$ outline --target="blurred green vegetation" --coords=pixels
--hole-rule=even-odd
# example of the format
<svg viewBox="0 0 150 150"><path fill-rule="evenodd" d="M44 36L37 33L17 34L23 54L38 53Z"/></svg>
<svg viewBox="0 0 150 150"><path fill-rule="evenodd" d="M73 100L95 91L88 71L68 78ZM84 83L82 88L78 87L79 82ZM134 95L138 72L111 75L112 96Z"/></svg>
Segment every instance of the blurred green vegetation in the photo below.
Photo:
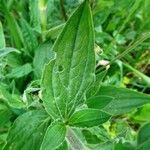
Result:
<svg viewBox="0 0 150 150"><path fill-rule="evenodd" d="M38 109L42 108L40 93L40 80L44 66L54 55L52 48L53 44L73 11L84 1L82 0L0 0L0 149L2 149L10 127L18 116L29 110ZM114 85L118 87L125 87L148 94L150 94L150 11L150 0L91 0L91 5L94 23L96 62L97 62L96 69L97 74L106 68L108 70L101 84L104 85ZM148 134L150 127L146 123L145 127L143 124L150 121L150 106L149 104L128 113L114 117L112 122L107 123L103 126L83 130L83 134L87 142L93 145L93 150L111 150L111 145L115 142L114 150L133 150L136 144L140 145L138 149L149 150L145 143L143 145L143 134L147 131ZM145 135L146 139L150 140L150 135ZM99 147L94 147L94 144L99 144Z"/></svg>

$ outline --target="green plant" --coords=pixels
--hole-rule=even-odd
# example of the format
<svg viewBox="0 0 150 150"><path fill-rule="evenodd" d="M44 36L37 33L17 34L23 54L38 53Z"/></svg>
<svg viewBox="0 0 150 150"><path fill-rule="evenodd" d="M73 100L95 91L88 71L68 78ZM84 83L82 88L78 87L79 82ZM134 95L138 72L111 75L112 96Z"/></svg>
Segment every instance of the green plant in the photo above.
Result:
<svg viewBox="0 0 150 150"><path fill-rule="evenodd" d="M2 4L6 9L4 15L8 20L8 24L11 28L12 40L16 48L6 47L2 26L0 23L0 38L2 39L0 43L0 56L4 61L1 66L5 67L1 70L2 82L0 85L0 117L0 127L2 127L2 132L10 128L8 135L3 135L2 146L4 150L12 149L15 150L25 150L29 149L36 150L66 150L70 149L75 150L108 150L113 149L118 150L127 149L148 150L150 137L148 131L150 128L149 123L149 119L145 119L148 123L142 126L137 135L137 140L134 132L136 129L136 120L132 126L133 120L141 114L135 110L141 111L143 104L149 108L150 96L144 93L122 87L113 86L114 82L120 83L122 79L118 79L118 75L123 74L122 67L123 60L117 60L123 57L136 46L149 38L149 33L147 34L124 51L115 56L115 54L109 54L112 47L110 43L104 56L98 55L95 49L95 39L98 46L99 45L98 34L97 30L95 34L90 3L86 0L78 7L65 24L48 30L46 28L46 19L40 20L40 15L44 13L38 10L37 4L30 0L30 16L32 20L30 24L25 20L28 18L23 10L19 25L18 26L16 19L10 14L8 5L2 0ZM112 40L113 44L120 43L120 37L118 37L125 25L130 19L134 12L141 2L140 0L135 3L129 16L124 22L119 31ZM149 77L126 64L124 65L133 71L138 75L143 78L145 84L149 86ZM104 65L103 67L96 66L97 62L101 60L101 56L104 59L110 57L110 61L107 65L115 64L109 68ZM5 62L11 62L7 71ZM110 7L112 6L104 2L104 7ZM26 59L17 61L15 57ZM101 11L97 8L94 15ZM10 19L14 23L13 27L11 27ZM111 25L108 25L107 30L111 30ZM68 16L65 14L62 23ZM42 7L46 5L41 1ZM57 37L57 38L53 45L53 40ZM113 53L118 53L114 49ZM28 86L23 84L27 82ZM23 93L23 97L19 96ZM52 4L49 1L48 5ZM10 86L7 85L9 82Z"/></svg>

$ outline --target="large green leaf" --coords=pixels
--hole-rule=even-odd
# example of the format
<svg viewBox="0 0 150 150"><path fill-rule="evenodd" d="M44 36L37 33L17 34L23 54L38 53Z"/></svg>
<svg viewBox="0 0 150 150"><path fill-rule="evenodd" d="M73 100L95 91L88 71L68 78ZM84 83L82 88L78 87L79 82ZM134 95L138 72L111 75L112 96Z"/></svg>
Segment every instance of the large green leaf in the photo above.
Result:
<svg viewBox="0 0 150 150"><path fill-rule="evenodd" d="M69 150L69 148L66 140L57 148L55 149L57 150Z"/></svg>
<svg viewBox="0 0 150 150"><path fill-rule="evenodd" d="M83 109L81 110L80 110L74 113L69 120L69 125L79 127L90 127L97 126L109 120L111 116L108 114L99 110L93 109Z"/></svg>
<svg viewBox="0 0 150 150"><path fill-rule="evenodd" d="M54 149L59 148L60 145L63 144L64 140L65 142L66 129L65 125L59 122L57 122L49 126L44 137L44 139L41 146L40 150L56 150Z"/></svg>
<svg viewBox="0 0 150 150"><path fill-rule="evenodd" d="M150 139L147 140L142 144L138 146L136 150L149 150L150 146Z"/></svg>
<svg viewBox="0 0 150 150"><path fill-rule="evenodd" d="M150 122L146 124L145 124L140 130L138 134L137 142L138 144L138 148L136 149L141 150L148 150L150 146L150 131L149 133L150 129Z"/></svg>
<svg viewBox="0 0 150 150"><path fill-rule="evenodd" d="M22 115L17 118L9 132L7 139L7 142L4 148L4 150L12 149L15 150L20 150L18 149L25 150L29 149L32 150L38 150L40 147L45 133L49 123L49 119L47 113L46 115L45 111L40 110L38 111L31 111L26 113Z"/></svg>
<svg viewBox="0 0 150 150"><path fill-rule="evenodd" d="M126 113L136 108L143 106L145 104L150 103L150 96L142 93L127 89L128 88L119 88L112 86L102 86L96 96L98 97L96 98L100 97L104 95L109 96L113 98L111 102L102 109L103 110L113 115L117 115L121 114ZM103 99L101 98L99 98L99 103L103 103ZM99 107L95 105L91 105L93 109L94 108L98 108ZM98 98L96 101L98 102ZM92 99L91 97L90 99ZM94 97L93 98L94 100Z"/></svg>
<svg viewBox="0 0 150 150"><path fill-rule="evenodd" d="M85 94L86 90L90 85L94 79L95 62L94 43L93 27L90 7L88 1L86 0L74 13L70 18L66 24L63 30L58 38L55 43L53 49L56 53L56 59L50 62L45 68L42 81L42 87L43 91L42 93L43 97L43 101L47 111L51 115L57 116L58 115L63 116L61 117L66 118L73 112L75 108L83 99L83 95Z"/></svg>

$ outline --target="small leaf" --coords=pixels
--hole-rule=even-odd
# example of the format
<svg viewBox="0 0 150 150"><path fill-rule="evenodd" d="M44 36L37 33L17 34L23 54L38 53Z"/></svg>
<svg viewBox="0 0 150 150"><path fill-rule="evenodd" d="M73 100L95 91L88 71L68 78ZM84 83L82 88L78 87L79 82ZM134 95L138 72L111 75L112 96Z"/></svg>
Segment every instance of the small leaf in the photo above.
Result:
<svg viewBox="0 0 150 150"><path fill-rule="evenodd" d="M86 93L86 97L89 98L95 95L96 95L100 88L102 82L107 72L107 70L105 70L97 74L96 75L96 81L92 84L90 88Z"/></svg>
<svg viewBox="0 0 150 150"><path fill-rule="evenodd" d="M82 132L86 140L89 144L98 144L106 141L111 140L110 136L106 129L101 125L102 126L91 127L93 128L86 128L82 130Z"/></svg>
<svg viewBox="0 0 150 150"><path fill-rule="evenodd" d="M150 103L150 96L142 93L138 92L125 88L119 88L112 86L102 86L96 96L106 95L112 97L113 97L113 99L103 110L108 113L113 115L117 115L121 114L126 113L136 108L143 106L145 104Z"/></svg>
<svg viewBox="0 0 150 150"><path fill-rule="evenodd" d="M0 57L4 57L8 55L8 54L13 52L20 53L20 51L14 48L8 47L0 49Z"/></svg>
<svg viewBox="0 0 150 150"><path fill-rule="evenodd" d="M79 127L90 127L97 126L109 120L111 116L108 114L99 110L93 109L83 109L81 110L80 110L74 113L69 120L69 125Z"/></svg>
<svg viewBox="0 0 150 150"><path fill-rule="evenodd" d="M119 143L115 143L115 150L135 150L134 146L129 142L117 142Z"/></svg>
<svg viewBox="0 0 150 150"><path fill-rule="evenodd" d="M112 101L113 97L108 96L104 95L100 95L98 96L94 96L90 98L87 100L87 104L89 108L101 109L105 107Z"/></svg>
<svg viewBox="0 0 150 150"><path fill-rule="evenodd" d="M57 122L49 126L44 137L40 150L55 150L57 148L64 142L66 133L66 128L64 124Z"/></svg>
<svg viewBox="0 0 150 150"><path fill-rule="evenodd" d="M2 99L7 105L8 106L14 108L19 108L17 109L25 108L25 103L24 103L19 95L12 93L11 94L8 90L8 88L6 88L0 85L0 99Z"/></svg>
<svg viewBox="0 0 150 150"><path fill-rule="evenodd" d="M31 111L26 113L22 115L17 118L9 132L7 139L7 142L4 148L4 150L12 149L15 150L20 150L18 149L25 150L29 149L32 150L37 150L40 148L44 135L44 134L46 131L49 121L48 115L44 112L46 111L42 111L38 110L40 111Z"/></svg>
<svg viewBox="0 0 150 150"><path fill-rule="evenodd" d="M19 78L29 74L32 70L32 68L31 64L27 63L27 64L22 65L24 66L20 66L16 68L12 69L12 70L9 74L8 73L6 77L11 78Z"/></svg>

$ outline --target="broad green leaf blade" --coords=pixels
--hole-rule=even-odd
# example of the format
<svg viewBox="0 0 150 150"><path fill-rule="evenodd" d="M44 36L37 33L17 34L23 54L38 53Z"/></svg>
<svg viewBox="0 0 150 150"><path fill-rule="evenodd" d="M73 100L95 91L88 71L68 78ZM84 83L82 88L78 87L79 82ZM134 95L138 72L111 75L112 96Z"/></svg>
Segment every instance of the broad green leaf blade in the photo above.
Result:
<svg viewBox="0 0 150 150"><path fill-rule="evenodd" d="M146 140L145 142L138 146L136 150L149 150L150 146L150 139Z"/></svg>
<svg viewBox="0 0 150 150"><path fill-rule="evenodd" d="M12 70L9 74L8 73L6 77L11 78L19 78L29 74L32 70L32 68L31 64L27 63L27 64L22 65L24 66L20 66L16 68L12 69Z"/></svg>
<svg viewBox="0 0 150 150"><path fill-rule="evenodd" d="M97 96L106 95L112 97L113 97L113 99L103 110L113 115L117 115L121 114L126 113L136 108L143 106L145 104L150 103L150 96L142 93L127 89L128 88L119 88L112 86L102 86L97 94Z"/></svg>
<svg viewBox="0 0 150 150"><path fill-rule="evenodd" d="M0 57L4 57L8 55L8 54L13 52L20 53L20 51L14 48L8 47L0 49Z"/></svg>
<svg viewBox="0 0 150 150"><path fill-rule="evenodd" d="M34 69L34 73L36 77L37 78L41 78L41 76L43 69L44 65L50 61L54 56L54 52L51 50L52 44L53 43L47 42L49 43L44 43L40 45L39 46L36 50L35 53L33 63Z"/></svg>
<svg viewBox="0 0 150 150"><path fill-rule="evenodd" d="M45 68L42 79L42 86L44 87L42 91L42 97L46 111L48 112L50 116L54 118L58 118L60 114L60 112L56 103L56 102L53 91L51 85L52 87L52 74L54 63L55 61L54 60L50 61L46 66L45 64Z"/></svg>
<svg viewBox="0 0 150 150"><path fill-rule="evenodd" d="M32 150L38 150L40 147L45 133L49 123L49 119L47 113L46 115L45 111L40 111L31 111L26 113L22 115L17 118L9 132L7 139L7 142L4 148L4 150L12 149L15 150L20 150L18 149L25 150L29 149Z"/></svg>
<svg viewBox="0 0 150 150"><path fill-rule="evenodd" d="M43 101L47 110L52 109L49 101L53 101L57 106L63 118L67 118L74 110L77 105L83 100L83 96L88 88L91 84L94 79L95 63L94 40L93 26L92 22L91 13L90 7L88 1L85 1L74 13L70 18L66 24L63 30L58 38L55 43L53 49L56 53L56 60L51 63L47 65L44 71L42 84L43 94ZM51 70L48 74L47 69ZM49 96L45 96L50 92ZM47 83L45 82L47 79ZM51 113L50 111L47 112Z"/></svg>
<svg viewBox="0 0 150 150"><path fill-rule="evenodd" d="M100 95L98 96L94 96L86 100L88 101L86 102L89 108L101 109L107 106L113 99L113 97L108 96L104 95Z"/></svg>
<svg viewBox="0 0 150 150"><path fill-rule="evenodd" d="M97 126L109 120L111 116L108 114L99 110L93 109L84 109L80 110L74 113L69 120L69 124L70 126L83 127L90 127Z"/></svg>
<svg viewBox="0 0 150 150"><path fill-rule="evenodd" d="M55 150L69 150L69 148L66 140Z"/></svg>
<svg viewBox="0 0 150 150"><path fill-rule="evenodd" d="M150 147L150 122L149 122L142 127L141 128L139 131L137 139L138 147L137 145L137 150L148 150Z"/></svg>
<svg viewBox="0 0 150 150"><path fill-rule="evenodd" d="M146 124L142 127L141 128L138 134L138 136L137 140L138 144L141 144L150 139L150 131L149 133L150 129L150 122Z"/></svg>
<svg viewBox="0 0 150 150"><path fill-rule="evenodd" d="M3 29L1 21L0 24L0 49L4 48L5 46L5 39Z"/></svg>
<svg viewBox="0 0 150 150"><path fill-rule="evenodd" d="M59 122L57 122L49 126L45 134L40 150L56 150L54 149L59 148L60 145L65 141L66 129L65 125Z"/></svg>

